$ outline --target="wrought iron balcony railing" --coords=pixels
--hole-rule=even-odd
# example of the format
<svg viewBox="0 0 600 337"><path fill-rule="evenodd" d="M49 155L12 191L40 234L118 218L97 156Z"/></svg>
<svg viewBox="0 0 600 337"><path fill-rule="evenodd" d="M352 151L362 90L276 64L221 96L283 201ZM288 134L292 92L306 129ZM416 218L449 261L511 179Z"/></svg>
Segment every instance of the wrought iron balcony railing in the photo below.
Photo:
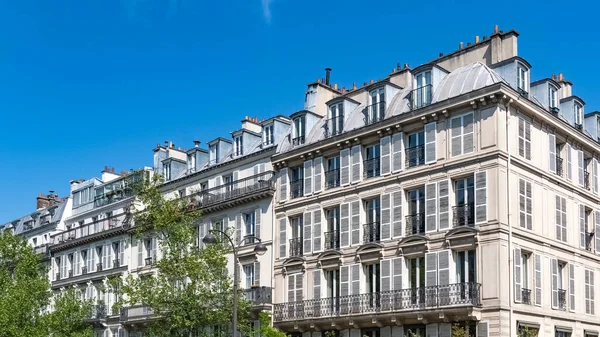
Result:
<svg viewBox="0 0 600 337"><path fill-rule="evenodd" d="M365 125L369 125L380 121L384 119L385 116L386 102L382 101L365 107L362 111L364 117L363 118Z"/></svg>
<svg viewBox="0 0 600 337"><path fill-rule="evenodd" d="M364 160L363 164L364 166L364 176L365 178L369 178L373 177L380 176L380 159L379 157L375 157L375 158Z"/></svg>
<svg viewBox="0 0 600 337"><path fill-rule="evenodd" d="M88 270L87 266L85 266L81 267L82 276L83 275L87 274Z"/></svg>
<svg viewBox="0 0 600 337"><path fill-rule="evenodd" d="M144 259L145 263L144 265L147 266L151 266L155 264L155 258L151 256L152 257L147 257Z"/></svg>
<svg viewBox="0 0 600 337"><path fill-rule="evenodd" d="M338 250L340 247L340 231L338 230L334 230L325 233L325 249L328 250Z"/></svg>
<svg viewBox="0 0 600 337"><path fill-rule="evenodd" d="M379 242L380 240L380 223L378 222L372 222L367 224L363 225L363 241L364 243L375 242Z"/></svg>
<svg viewBox="0 0 600 337"><path fill-rule="evenodd" d="M297 137L292 139L292 142L293 146L298 146L304 144L305 140L305 136L299 136Z"/></svg>
<svg viewBox="0 0 600 337"><path fill-rule="evenodd" d="M522 299L522 303L525 304L531 304L531 291L530 289L522 288L521 291Z"/></svg>
<svg viewBox="0 0 600 337"><path fill-rule="evenodd" d="M474 208L474 203L467 203L467 204L455 206L453 208L453 227L473 227L475 223Z"/></svg>
<svg viewBox="0 0 600 337"><path fill-rule="evenodd" d="M289 248L289 256L292 257L298 256L302 256L303 252L303 237L297 237L299 238L294 238L289 240L290 247Z"/></svg>
<svg viewBox="0 0 600 337"><path fill-rule="evenodd" d="M405 164L407 168L412 167L423 165L424 165L425 161L425 149L424 145L419 145L421 146L416 146L408 148L407 147L405 151L406 155L406 159Z"/></svg>
<svg viewBox="0 0 600 337"><path fill-rule="evenodd" d="M339 187L340 185L340 170L338 169L331 169L333 170L326 171L325 174L325 186L326 188L330 188Z"/></svg>
<svg viewBox="0 0 600 337"><path fill-rule="evenodd" d="M562 310L565 310L566 308L566 290L564 289L558 289L558 308Z"/></svg>
<svg viewBox="0 0 600 337"><path fill-rule="evenodd" d="M421 108L431 104L432 100L432 85L430 84L418 88L411 91L408 96L409 102L409 106L410 110L413 110Z"/></svg>
<svg viewBox="0 0 600 337"><path fill-rule="evenodd" d="M91 235L107 231L128 223L130 215L126 213L117 215L97 220L90 223L75 227L54 235L51 239L53 245L59 244L65 242L82 238Z"/></svg>
<svg viewBox="0 0 600 337"><path fill-rule="evenodd" d="M326 138L334 136L342 133L343 132L344 120L344 116L340 115L327 120L323 127L324 129L324 135Z"/></svg>
<svg viewBox="0 0 600 337"><path fill-rule="evenodd" d="M267 190L271 190L275 188L275 176L273 171L268 171L266 172L221 185L194 193L185 198L189 198L190 204L195 208L200 208L207 207L239 198L253 195Z"/></svg>
<svg viewBox="0 0 600 337"><path fill-rule="evenodd" d="M95 197L94 202L94 207L99 207L111 204L131 197L134 195L134 191L133 187L128 186L117 190L105 193L101 195Z"/></svg>
<svg viewBox="0 0 600 337"><path fill-rule="evenodd" d="M96 266L96 271L102 271L103 269L103 264L101 263L97 263Z"/></svg>
<svg viewBox="0 0 600 337"><path fill-rule="evenodd" d="M248 289L243 289L245 298L253 304L253 305L272 304L272 299L273 287L258 286L256 287L252 287Z"/></svg>
<svg viewBox="0 0 600 337"><path fill-rule="evenodd" d="M584 185L585 189L590 190L590 174L589 172L584 170L584 179L583 177Z"/></svg>
<svg viewBox="0 0 600 337"><path fill-rule="evenodd" d="M374 313L391 313L395 312L436 309L447 307L472 307L481 305L480 293L481 285L477 283L460 283L448 285L425 287L373 293L317 299L274 304L274 321L279 322L303 319L323 318Z"/></svg>
<svg viewBox="0 0 600 337"><path fill-rule="evenodd" d="M405 217L406 221L406 236L412 235L423 234L425 233L425 213L417 213L415 214L410 214Z"/></svg>
<svg viewBox="0 0 600 337"><path fill-rule="evenodd" d="M303 196L304 190L304 182L303 178L298 180L292 181L290 183L290 196L292 199L297 198Z"/></svg>
<svg viewBox="0 0 600 337"><path fill-rule="evenodd" d="M563 160L561 157L557 156L556 159L556 174L560 176L563 176Z"/></svg>
<svg viewBox="0 0 600 337"><path fill-rule="evenodd" d="M592 251L594 239L595 233L593 232L586 232L585 242L586 246L586 250L591 251ZM586 229L588 225L586 222Z"/></svg>
<svg viewBox="0 0 600 337"><path fill-rule="evenodd" d="M134 306L122 308L120 310L120 318L119 316L120 322L136 321L149 318L154 315L154 310L148 306L138 305L140 306Z"/></svg>

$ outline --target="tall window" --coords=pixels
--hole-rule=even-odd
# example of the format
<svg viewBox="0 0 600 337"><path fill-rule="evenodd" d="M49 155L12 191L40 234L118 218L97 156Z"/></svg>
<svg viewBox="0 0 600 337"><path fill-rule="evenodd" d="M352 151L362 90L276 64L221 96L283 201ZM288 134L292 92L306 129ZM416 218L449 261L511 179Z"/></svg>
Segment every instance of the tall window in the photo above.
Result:
<svg viewBox="0 0 600 337"><path fill-rule="evenodd" d="M245 282L245 287L246 289L250 289L254 284L254 277L255 275L254 264L250 263L252 264L243 265L244 278Z"/></svg>
<svg viewBox="0 0 600 337"><path fill-rule="evenodd" d="M234 181L233 174L223 175L223 182L225 186L225 191L227 192L231 192L233 189Z"/></svg>
<svg viewBox="0 0 600 337"><path fill-rule="evenodd" d="M424 152L424 131L415 133L408 135L408 142L406 150L406 159L407 167L412 167L416 166L423 165L425 161Z"/></svg>
<svg viewBox="0 0 600 337"><path fill-rule="evenodd" d="M378 176L380 175L380 144L376 144L365 148L366 154L366 159L364 162L365 177L368 178Z"/></svg>
<svg viewBox="0 0 600 337"><path fill-rule="evenodd" d="M567 224L566 203L566 199L560 196L556 196L556 207L555 211L556 231L556 236L557 240L565 242L567 241Z"/></svg>
<svg viewBox="0 0 600 337"><path fill-rule="evenodd" d="M209 159L212 164L218 163L218 160L220 156L220 152L219 149L218 144L214 144L209 146Z"/></svg>
<svg viewBox="0 0 600 337"><path fill-rule="evenodd" d="M325 173L326 184L326 188L340 187L340 159L339 155L332 157L327 159L326 166L327 164L327 169Z"/></svg>
<svg viewBox="0 0 600 337"><path fill-rule="evenodd" d="M290 256L301 256L303 253L303 225L302 216L296 216L298 217L291 218L290 221L292 229L292 237L290 241Z"/></svg>
<svg viewBox="0 0 600 337"><path fill-rule="evenodd" d="M474 177L472 176L466 178L455 180L455 200L456 204L453 210L454 222L455 226L470 226L474 224L474 206L475 196Z"/></svg>
<svg viewBox="0 0 600 337"><path fill-rule="evenodd" d="M343 131L344 119L344 102L341 102L330 105L330 120L327 126L329 129L329 133L331 136L339 134Z"/></svg>
<svg viewBox="0 0 600 337"><path fill-rule="evenodd" d="M372 123L383 119L385 115L385 104L386 106L384 90L383 88L379 88L370 92L371 109L370 107L368 114L368 117Z"/></svg>
<svg viewBox="0 0 600 337"><path fill-rule="evenodd" d="M419 108L430 104L432 99L432 78L431 71L425 71L416 75L416 90L414 99L415 101L415 108Z"/></svg>
<svg viewBox="0 0 600 337"><path fill-rule="evenodd" d="M420 303L424 303L425 299L425 261L424 257L419 257L417 258L412 258L407 260L408 273L409 289L411 289L410 295L412 304Z"/></svg>
<svg viewBox="0 0 600 337"><path fill-rule="evenodd" d="M554 87L550 85L549 84L548 91L548 96L549 100L548 105L549 103L549 108L554 108L558 107L557 102L558 102L557 97L557 89Z"/></svg>
<svg viewBox="0 0 600 337"><path fill-rule="evenodd" d="M378 242L380 239L380 199L378 198L366 200L365 206L366 212L366 220L367 222L364 227L364 242Z"/></svg>
<svg viewBox="0 0 600 337"><path fill-rule="evenodd" d="M585 306L586 314L595 315L595 302L594 295L595 291L594 286L594 270L585 269Z"/></svg>
<svg viewBox="0 0 600 337"><path fill-rule="evenodd" d="M296 167L291 169L291 179L290 183L291 193L291 198L296 198L302 196L304 192L303 193L304 187L304 183L303 179L304 179L303 173L304 173L303 167Z"/></svg>
<svg viewBox="0 0 600 337"><path fill-rule="evenodd" d="M305 116L299 116L294 119L294 132L295 136L293 141L293 145L299 145L304 144L306 130L305 129Z"/></svg>
<svg viewBox="0 0 600 337"><path fill-rule="evenodd" d="M270 145L274 144L274 135L273 130L274 132L274 125L272 124L270 124L263 127L263 141L265 145Z"/></svg>
<svg viewBox="0 0 600 337"><path fill-rule="evenodd" d="M239 136L234 137L234 155L237 156L243 155L243 146L242 137L241 135Z"/></svg>
<svg viewBox="0 0 600 337"><path fill-rule="evenodd" d="M578 125L582 125L583 123L583 107L579 104L575 103L574 106L574 123Z"/></svg>
<svg viewBox="0 0 600 337"><path fill-rule="evenodd" d="M477 282L476 275L476 250L470 250L468 251L461 251L456 253L456 261L457 283L473 283Z"/></svg>
<svg viewBox="0 0 600 337"><path fill-rule="evenodd" d="M337 299L340 294L340 276L339 269L335 269L331 270L325 270L325 276L327 284L327 297L333 299Z"/></svg>
<svg viewBox="0 0 600 337"><path fill-rule="evenodd" d="M195 171L196 167L196 154L194 153L188 155L188 170L192 172Z"/></svg>
<svg viewBox="0 0 600 337"><path fill-rule="evenodd" d="M407 235L420 234L425 232L424 222L425 218L424 214L425 210L425 197L424 186L407 192L408 206L408 214L406 217L406 229Z"/></svg>
<svg viewBox="0 0 600 337"><path fill-rule="evenodd" d="M523 118L519 118L519 156L529 160L531 159L531 123Z"/></svg>
<svg viewBox="0 0 600 337"><path fill-rule="evenodd" d="M245 223L246 229L245 227L246 233L245 231L246 236L255 235L255 213L253 212L249 212L251 213L247 213L244 215L245 219Z"/></svg>
<svg viewBox="0 0 600 337"><path fill-rule="evenodd" d="M367 288L367 294L369 294L369 304L374 307L379 307L380 301L379 294L381 290L380 285L381 274L380 273L380 264L375 264L365 265L366 284Z"/></svg>
<svg viewBox="0 0 600 337"><path fill-rule="evenodd" d="M165 163L163 167L163 175L166 181L167 179L167 181L171 180L171 167L170 163Z"/></svg>
<svg viewBox="0 0 600 337"><path fill-rule="evenodd" d="M523 90L523 91L527 91L526 82L527 84L527 74L526 70L522 65L518 65L517 68L517 88Z"/></svg>
<svg viewBox="0 0 600 337"><path fill-rule="evenodd" d="M327 210L326 211L327 227L327 231L325 234L325 249L339 249L340 245L340 234L339 230L340 226L340 207L335 207Z"/></svg>

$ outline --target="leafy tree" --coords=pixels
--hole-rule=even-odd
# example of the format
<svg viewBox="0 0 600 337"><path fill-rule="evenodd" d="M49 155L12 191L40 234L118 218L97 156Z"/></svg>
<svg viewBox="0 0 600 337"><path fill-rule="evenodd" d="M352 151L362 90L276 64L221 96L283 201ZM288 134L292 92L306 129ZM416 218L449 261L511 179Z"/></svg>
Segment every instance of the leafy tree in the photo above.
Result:
<svg viewBox="0 0 600 337"><path fill-rule="evenodd" d="M134 212L135 233L138 239L152 234L160 237L159 246L162 256L156 263L157 274L150 277L139 277L129 274L122 287L122 292L126 299L124 305L146 305L153 309L155 318L149 322L147 334L151 336L188 336L193 333L206 334L206 327L221 326L228 326L232 319L233 284L227 268L227 253L231 252L231 247L223 243L199 248L196 224L201 215L186 198L167 199L160 190L161 178L156 176L150 180L142 182L136 188L138 210ZM249 331L247 318L249 306L247 301L239 297L238 329L243 332Z"/></svg>
<svg viewBox="0 0 600 337"><path fill-rule="evenodd" d="M520 327L517 333L517 336L520 337L537 337L538 335L538 329L535 329L527 327Z"/></svg>
<svg viewBox="0 0 600 337"><path fill-rule="evenodd" d="M269 313L265 312L261 312L259 315L260 325L260 337L287 337L288 335L284 332L278 330L271 325L271 319ZM325 333L325 337L335 337L333 336L328 336L328 333Z"/></svg>
<svg viewBox="0 0 600 337"><path fill-rule="evenodd" d="M471 337L471 332L468 325L464 325L458 324L454 323L456 324L453 324L451 329L452 329L451 333L452 337Z"/></svg>
<svg viewBox="0 0 600 337"><path fill-rule="evenodd" d="M48 335L52 336L71 337L94 337L94 331L92 325L85 321L90 318L92 307L91 301L86 301L82 300L80 290L74 287L70 287L60 291L54 298L53 310L44 316L44 322L48 330Z"/></svg>

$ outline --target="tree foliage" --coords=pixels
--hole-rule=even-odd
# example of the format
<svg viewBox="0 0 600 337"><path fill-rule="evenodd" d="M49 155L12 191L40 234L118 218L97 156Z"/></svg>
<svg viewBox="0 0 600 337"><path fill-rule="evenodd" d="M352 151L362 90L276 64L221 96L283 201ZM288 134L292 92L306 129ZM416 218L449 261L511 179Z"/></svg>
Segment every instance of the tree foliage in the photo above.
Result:
<svg viewBox="0 0 600 337"><path fill-rule="evenodd" d="M86 301L82 300L80 290L74 287L69 287L58 292L53 299L53 310L44 317L44 322L48 330L48 336L75 337L94 337L94 330L90 323L86 320L90 318L92 307L91 301Z"/></svg>
<svg viewBox="0 0 600 337"><path fill-rule="evenodd" d="M471 337L471 332L468 325L465 325L457 324L456 323L452 325L451 330L451 336L454 337Z"/></svg>
<svg viewBox="0 0 600 337"><path fill-rule="evenodd" d="M289 336L285 333L275 328L271 325L271 318L268 312L262 312L259 314L260 326L260 337L285 337ZM329 337L326 332L326 337Z"/></svg>
<svg viewBox="0 0 600 337"><path fill-rule="evenodd" d="M127 306L144 305L151 307L156 318L150 321L147 333L152 336L188 336L192 333L202 334L210 326L228 326L232 320L233 284L227 268L227 254L232 248L228 245L219 243L215 245L200 247L195 223L200 219L201 214L184 198L167 199L159 188L162 179L155 177L151 180L144 182L136 188L138 201L145 208L134 211L134 222L136 237L140 239L153 235L159 237L160 258L155 262L157 273L151 277L128 276L123 285L122 289ZM247 321L248 303L239 298L239 331L247 331L248 327Z"/></svg>

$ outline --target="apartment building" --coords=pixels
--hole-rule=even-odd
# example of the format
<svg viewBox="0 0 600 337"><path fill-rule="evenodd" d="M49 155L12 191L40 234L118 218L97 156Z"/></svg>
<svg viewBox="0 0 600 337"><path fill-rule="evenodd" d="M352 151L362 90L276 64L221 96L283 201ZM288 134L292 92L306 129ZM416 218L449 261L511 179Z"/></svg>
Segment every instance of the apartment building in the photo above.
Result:
<svg viewBox="0 0 600 337"><path fill-rule="evenodd" d="M131 214L134 198L134 184L151 177L152 171L149 167L135 171L116 173L113 167L105 167L100 178L72 181L70 188L70 215L64 218L64 230L50 236L49 249L51 256L51 273L50 277L52 290L57 293L61 288L76 287L80 290L83 299L92 300L94 304L89 319L98 335L106 337L127 335L125 324L127 320L126 311L118 312L112 308L117 299L115 291L107 286L108 279L114 277L124 277L131 272L142 273L151 270L155 260L160 254L156 249L156 238L151 236L146 238L136 239L131 232L132 220Z"/></svg>
<svg viewBox="0 0 600 337"><path fill-rule="evenodd" d="M584 114L585 101L572 94L572 85L562 75L531 81L531 64L518 55L517 31L502 32L496 27L492 35L475 41L416 68L397 66L386 78L346 90L330 83L330 68L324 78L308 85L304 109L291 115L292 126L272 159L278 186L275 204L276 237L274 325L293 336L320 337L328 332L345 337L433 336L450 337L453 324L465 327L475 336L517 336L522 329L530 328L540 336L594 336L599 334L594 281L600 259L600 218L598 176L599 138L598 113Z"/></svg>

